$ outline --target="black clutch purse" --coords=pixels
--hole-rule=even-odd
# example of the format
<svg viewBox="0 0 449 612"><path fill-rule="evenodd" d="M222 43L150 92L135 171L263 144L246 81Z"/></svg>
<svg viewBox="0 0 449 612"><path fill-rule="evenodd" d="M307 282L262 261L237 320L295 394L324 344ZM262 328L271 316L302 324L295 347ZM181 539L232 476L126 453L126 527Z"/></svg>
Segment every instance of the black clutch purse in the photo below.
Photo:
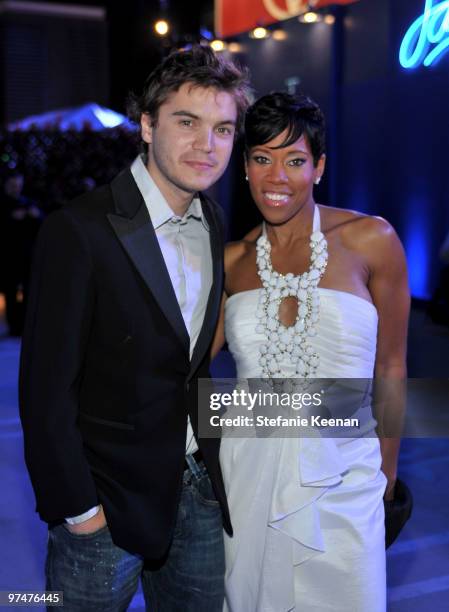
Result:
<svg viewBox="0 0 449 612"><path fill-rule="evenodd" d="M396 481L394 491L394 498L391 500L384 500L385 518L385 545L387 549L396 539L404 526L409 519L411 515L413 507L413 497L410 490L406 484L398 478Z"/></svg>

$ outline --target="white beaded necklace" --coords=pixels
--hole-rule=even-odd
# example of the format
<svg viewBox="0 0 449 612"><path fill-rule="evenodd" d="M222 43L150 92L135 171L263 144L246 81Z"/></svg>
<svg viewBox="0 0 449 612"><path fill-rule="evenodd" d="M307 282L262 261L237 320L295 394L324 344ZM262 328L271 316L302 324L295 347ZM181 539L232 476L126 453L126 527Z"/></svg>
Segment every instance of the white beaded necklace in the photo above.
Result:
<svg viewBox="0 0 449 612"><path fill-rule="evenodd" d="M256 332L266 335L266 342L260 348L259 363L263 372L263 377L272 378L286 378L282 371L282 363L285 355L289 355L295 367L295 378L310 378L315 376L320 358L306 340L316 334L315 325L319 318L319 295L317 286L326 269L328 257L327 242L320 228L320 217L319 208L315 204L312 233L310 237L311 259L309 270L301 275L296 276L291 273L284 275L273 270L271 259L271 245L267 236L265 224L263 222L263 231L256 244L258 273L263 285L256 313L259 322L256 327ZM296 319L293 325L287 327L279 320L279 308L283 299L290 296L296 297L298 301L298 310Z"/></svg>

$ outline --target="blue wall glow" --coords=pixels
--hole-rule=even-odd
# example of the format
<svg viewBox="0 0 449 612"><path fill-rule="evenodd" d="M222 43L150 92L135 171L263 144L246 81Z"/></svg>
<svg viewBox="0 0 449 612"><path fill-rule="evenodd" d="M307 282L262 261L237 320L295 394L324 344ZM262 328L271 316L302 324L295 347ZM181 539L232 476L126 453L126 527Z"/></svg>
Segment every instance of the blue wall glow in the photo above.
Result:
<svg viewBox="0 0 449 612"><path fill-rule="evenodd" d="M404 37L400 48L399 61L404 68L410 69L415 68L422 64L427 67L433 64L443 53L449 49L449 0L445 0L434 5L434 0L425 0L425 4L424 13L413 22Z"/></svg>
<svg viewBox="0 0 449 612"><path fill-rule="evenodd" d="M357 183L353 186L352 191L348 200L347 204L347 208L368 214L372 214L373 212L370 207L370 203L368 200L368 192L366 186L369 183L362 176L363 185L361 181Z"/></svg>
<svg viewBox="0 0 449 612"><path fill-rule="evenodd" d="M427 209L425 201L419 201L415 200L408 203L407 208L409 211L408 224L404 229L404 244L406 253L409 272L409 278L411 293L414 297L422 299L429 299L431 291L429 284L428 273L431 255L430 248L429 232L423 221L422 211Z"/></svg>

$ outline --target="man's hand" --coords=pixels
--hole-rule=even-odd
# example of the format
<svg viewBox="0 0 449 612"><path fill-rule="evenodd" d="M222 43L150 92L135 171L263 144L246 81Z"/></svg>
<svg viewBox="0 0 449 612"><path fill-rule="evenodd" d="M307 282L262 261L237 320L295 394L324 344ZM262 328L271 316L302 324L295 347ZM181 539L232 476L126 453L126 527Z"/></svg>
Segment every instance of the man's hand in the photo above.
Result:
<svg viewBox="0 0 449 612"><path fill-rule="evenodd" d="M107 524L106 520L102 506L100 508L97 514L83 522L73 525L67 524L69 523L64 524L65 528L72 533L76 535L83 535L92 533L99 530Z"/></svg>

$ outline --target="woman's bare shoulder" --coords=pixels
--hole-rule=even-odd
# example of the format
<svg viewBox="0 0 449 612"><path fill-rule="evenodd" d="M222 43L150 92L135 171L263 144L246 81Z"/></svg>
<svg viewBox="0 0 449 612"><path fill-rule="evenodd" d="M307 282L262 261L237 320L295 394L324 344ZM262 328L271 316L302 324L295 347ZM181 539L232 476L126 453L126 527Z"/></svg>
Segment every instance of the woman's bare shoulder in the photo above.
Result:
<svg viewBox="0 0 449 612"><path fill-rule="evenodd" d="M340 227L354 223L370 217L370 216L358 211L340 208L327 205L320 205L319 206L321 217L321 225L325 232Z"/></svg>
<svg viewBox="0 0 449 612"><path fill-rule="evenodd" d="M322 213L322 227L324 231L330 233L338 231L342 242L345 246L368 253L372 256L384 248L390 245L395 246L399 240L394 229L388 221L381 217L367 214L358 211L342 209L328 206L319 206Z"/></svg>
<svg viewBox="0 0 449 612"><path fill-rule="evenodd" d="M324 231L332 231L339 229L350 235L354 234L358 236L362 233L364 236L368 233L374 235L382 235L392 231L392 226L383 217L371 215L354 210L342 209L336 207L320 205L320 210L322 214L322 227Z"/></svg>

